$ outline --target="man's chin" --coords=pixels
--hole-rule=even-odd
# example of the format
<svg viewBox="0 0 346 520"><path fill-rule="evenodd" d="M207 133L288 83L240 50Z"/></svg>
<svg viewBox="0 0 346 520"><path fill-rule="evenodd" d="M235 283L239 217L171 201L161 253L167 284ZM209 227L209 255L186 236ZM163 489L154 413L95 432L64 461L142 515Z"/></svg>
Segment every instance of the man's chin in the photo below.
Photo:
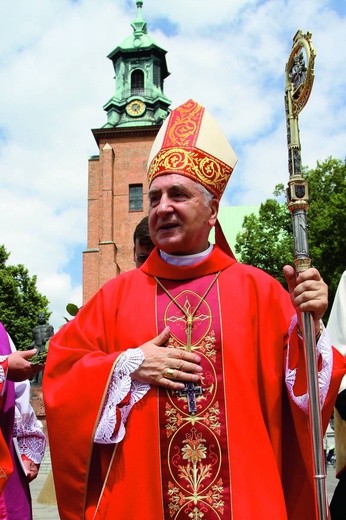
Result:
<svg viewBox="0 0 346 520"><path fill-rule="evenodd" d="M158 248L168 254L176 255L180 255L185 254L182 250L182 244L180 240L172 239L166 239L164 240L160 240L156 241L156 244Z"/></svg>

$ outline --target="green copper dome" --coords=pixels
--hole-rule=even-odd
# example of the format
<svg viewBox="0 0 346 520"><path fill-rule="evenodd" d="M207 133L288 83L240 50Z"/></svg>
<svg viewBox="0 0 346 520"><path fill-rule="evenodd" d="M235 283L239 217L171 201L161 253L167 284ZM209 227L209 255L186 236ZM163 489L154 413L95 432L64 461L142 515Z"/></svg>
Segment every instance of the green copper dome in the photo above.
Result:
<svg viewBox="0 0 346 520"><path fill-rule="evenodd" d="M139 49L148 48L152 46L157 46L154 40L147 33L147 24L144 20L142 16L142 9L143 1L137 1L137 15L136 19L132 22L133 34L125 39L119 46L118 49L127 50Z"/></svg>
<svg viewBox="0 0 346 520"><path fill-rule="evenodd" d="M161 124L168 114L171 101L164 95L163 86L165 78L169 75L165 57L166 51L158 46L152 38L147 34L147 24L142 16L143 1L137 1L137 15L131 26L133 30L132 35L128 37L109 54L108 58L112 60L115 73L115 92L111 99L104 105L104 109L107 113L108 121L104 127L147 126Z"/></svg>

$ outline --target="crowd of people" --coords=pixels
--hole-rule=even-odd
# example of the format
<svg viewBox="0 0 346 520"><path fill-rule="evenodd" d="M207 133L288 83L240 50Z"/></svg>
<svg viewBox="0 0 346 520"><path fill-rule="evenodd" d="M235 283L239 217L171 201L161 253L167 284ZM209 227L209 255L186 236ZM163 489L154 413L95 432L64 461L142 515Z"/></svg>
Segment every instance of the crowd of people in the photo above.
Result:
<svg viewBox="0 0 346 520"><path fill-rule="evenodd" d="M133 232L135 268L109 281L51 338L43 380L43 390L57 503L61 520L159 519L286 520L317 519L311 434L308 424L309 402L301 321L301 312L311 313L316 338L322 423L326 429L336 402L341 419L345 419L340 383L346 372L344 353L333 347L322 320L328 306L327 287L317 269L311 268L297 275L290 265L283 266L288 292L269 275L254 267L237 262L224 236L218 217L220 200L237 161L235 153L215 120L204 107L190 99L170 113L154 141L148 162L149 212ZM27 365L27 377L33 377L28 357L22 356L22 363ZM215 244L210 243L209 234L215 228ZM9 367L6 380L11 380Z"/></svg>

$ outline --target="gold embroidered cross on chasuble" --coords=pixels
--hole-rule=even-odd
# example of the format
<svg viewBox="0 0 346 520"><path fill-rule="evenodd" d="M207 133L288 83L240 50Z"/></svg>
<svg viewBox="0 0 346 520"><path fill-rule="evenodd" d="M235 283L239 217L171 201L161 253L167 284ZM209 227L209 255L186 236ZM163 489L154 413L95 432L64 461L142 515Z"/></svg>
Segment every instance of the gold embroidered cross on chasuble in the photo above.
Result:
<svg viewBox="0 0 346 520"><path fill-rule="evenodd" d="M159 388L160 452L161 450L163 493L165 519L180 520L218 520L231 519L230 478L225 409L225 402L219 300L217 279L218 273L183 283L167 280L157 280L157 311L158 331L169 325L171 334L168 346L193 351L202 358L201 365L203 369L200 385L186 384L185 391L174 392L163 388Z"/></svg>

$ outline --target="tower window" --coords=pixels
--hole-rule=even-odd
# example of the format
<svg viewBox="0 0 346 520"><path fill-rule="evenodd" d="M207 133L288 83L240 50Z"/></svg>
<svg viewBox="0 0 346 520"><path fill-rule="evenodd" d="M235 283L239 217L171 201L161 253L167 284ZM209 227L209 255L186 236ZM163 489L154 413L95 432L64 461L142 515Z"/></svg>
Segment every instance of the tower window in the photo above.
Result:
<svg viewBox="0 0 346 520"><path fill-rule="evenodd" d="M139 94L138 95L144 94L144 74L142 70L138 69L137 69L132 72L131 79L131 95Z"/></svg>
<svg viewBox="0 0 346 520"><path fill-rule="evenodd" d="M141 184L132 184L134 185L129 185L129 211L143 211L143 185Z"/></svg>
<svg viewBox="0 0 346 520"><path fill-rule="evenodd" d="M154 63L153 72L153 81L155 85L156 86L161 88L161 90L163 86L161 82L161 71L160 67L158 63Z"/></svg>

